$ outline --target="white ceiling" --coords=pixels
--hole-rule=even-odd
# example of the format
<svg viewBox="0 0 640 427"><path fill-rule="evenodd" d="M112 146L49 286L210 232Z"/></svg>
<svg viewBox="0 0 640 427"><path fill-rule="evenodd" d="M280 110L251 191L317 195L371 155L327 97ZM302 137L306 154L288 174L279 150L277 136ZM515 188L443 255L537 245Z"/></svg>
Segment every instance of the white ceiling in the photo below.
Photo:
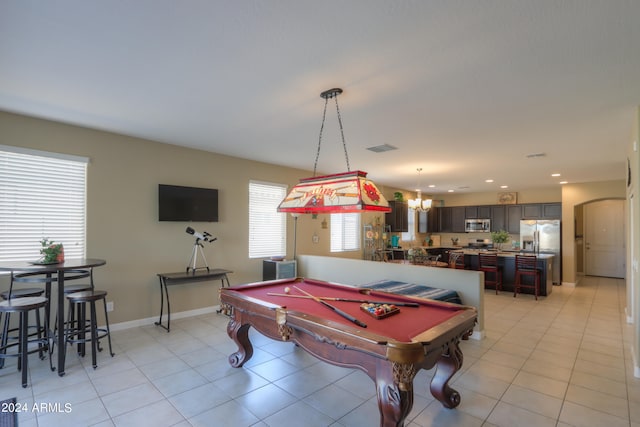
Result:
<svg viewBox="0 0 640 427"><path fill-rule="evenodd" d="M333 0L195 1L153 0L73 1L3 0L0 4L0 109L249 159L313 170L324 103L318 94L335 86L345 89L339 100L351 170L365 170L377 183L412 190L418 185L417 167L423 168L419 185L425 193L499 191L503 183L512 191L554 185L561 179L574 183L625 178L626 148L631 140L635 108L640 104L640 1L634 0L423 0ZM347 171L334 106L330 101L318 166L318 174ZM365 148L389 143L399 149L375 154ZM544 157L526 158L534 153L544 153ZM563 175L552 179L553 171Z"/></svg>

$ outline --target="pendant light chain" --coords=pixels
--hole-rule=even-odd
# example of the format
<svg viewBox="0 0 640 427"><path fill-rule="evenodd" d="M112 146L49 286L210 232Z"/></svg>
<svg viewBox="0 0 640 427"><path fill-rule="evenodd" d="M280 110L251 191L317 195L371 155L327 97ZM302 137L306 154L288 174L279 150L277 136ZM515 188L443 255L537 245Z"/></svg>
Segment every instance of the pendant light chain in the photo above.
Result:
<svg viewBox="0 0 640 427"><path fill-rule="evenodd" d="M320 130L317 151L314 164L313 174L314 178L316 175L317 165L320 153L321 147L322 136L325 123L327 106L328 102L328 97L325 97L325 101L323 114L321 127Z"/></svg>
<svg viewBox="0 0 640 427"><path fill-rule="evenodd" d="M345 158L347 166L347 171L351 172L350 171L350 167L347 149L346 144L341 117L340 111L338 106L337 95L335 97L336 108L339 125L341 133L342 140L345 156Z"/></svg>
<svg viewBox="0 0 640 427"><path fill-rule="evenodd" d="M319 138L316 156L314 164L313 175L315 178L316 174L318 161L320 153L321 147L322 136L326 119L326 115L328 100L330 98L335 98L336 108L339 125L345 158L348 172L351 172L350 165L346 144L341 116L337 99L338 94L342 93L342 89L332 89L322 93L321 97L325 99L321 128L320 129Z"/></svg>

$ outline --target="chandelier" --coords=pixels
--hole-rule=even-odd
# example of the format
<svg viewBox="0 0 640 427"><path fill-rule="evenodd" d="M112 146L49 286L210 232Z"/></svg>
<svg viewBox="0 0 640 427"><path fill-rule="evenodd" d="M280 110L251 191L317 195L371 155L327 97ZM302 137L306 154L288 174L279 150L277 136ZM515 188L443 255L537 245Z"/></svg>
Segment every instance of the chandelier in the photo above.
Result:
<svg viewBox="0 0 640 427"><path fill-rule="evenodd" d="M420 185L420 174L423 168L417 168L418 176L418 187L416 190L417 195L416 199L412 199L408 200L408 207L418 212L428 212L432 205L432 199L422 200L421 190L419 189Z"/></svg>
<svg viewBox="0 0 640 427"><path fill-rule="evenodd" d="M372 181L366 178L367 173L362 171L351 171L337 98L343 91L339 87L321 92L320 96L325 99L323 115L313 173L313 177L301 179L299 184L295 185L278 207L278 212L314 214L323 213L345 213L369 211L390 212L391 210L387 201ZM347 172L315 177L321 145L326 115L328 100L333 98L335 102L347 167Z"/></svg>

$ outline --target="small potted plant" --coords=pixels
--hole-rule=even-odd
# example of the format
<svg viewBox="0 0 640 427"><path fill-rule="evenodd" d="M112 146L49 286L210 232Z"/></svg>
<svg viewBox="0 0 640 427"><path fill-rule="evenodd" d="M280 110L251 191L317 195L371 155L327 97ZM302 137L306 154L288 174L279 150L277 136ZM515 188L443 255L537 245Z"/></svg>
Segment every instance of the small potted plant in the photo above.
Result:
<svg viewBox="0 0 640 427"><path fill-rule="evenodd" d="M64 261L64 251L62 243L55 243L54 241L47 238L44 238L40 241L41 245L40 253L42 256L41 263L48 264L59 263Z"/></svg>
<svg viewBox="0 0 640 427"><path fill-rule="evenodd" d="M509 233L504 230L500 230L495 232L491 232L491 236L493 244L494 244L494 248L500 250L502 246L502 244L508 241L510 237Z"/></svg>
<svg viewBox="0 0 640 427"><path fill-rule="evenodd" d="M397 201L402 202L403 200L403 193L401 192L395 192L394 195L394 200Z"/></svg>

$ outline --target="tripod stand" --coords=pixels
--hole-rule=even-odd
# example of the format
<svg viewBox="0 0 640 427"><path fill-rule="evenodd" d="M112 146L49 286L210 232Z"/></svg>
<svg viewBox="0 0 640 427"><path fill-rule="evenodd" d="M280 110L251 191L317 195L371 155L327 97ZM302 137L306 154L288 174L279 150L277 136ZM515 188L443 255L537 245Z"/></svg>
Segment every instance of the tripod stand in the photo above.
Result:
<svg viewBox="0 0 640 427"><path fill-rule="evenodd" d="M192 254L189 263L192 266L187 266L186 271L188 274L190 270L195 274L196 270L201 269L206 269L209 273L209 267L205 256L203 250L203 245L200 238L196 238L196 240L194 243ZM198 252L200 256L201 256L205 266L203 267L196 267Z"/></svg>

